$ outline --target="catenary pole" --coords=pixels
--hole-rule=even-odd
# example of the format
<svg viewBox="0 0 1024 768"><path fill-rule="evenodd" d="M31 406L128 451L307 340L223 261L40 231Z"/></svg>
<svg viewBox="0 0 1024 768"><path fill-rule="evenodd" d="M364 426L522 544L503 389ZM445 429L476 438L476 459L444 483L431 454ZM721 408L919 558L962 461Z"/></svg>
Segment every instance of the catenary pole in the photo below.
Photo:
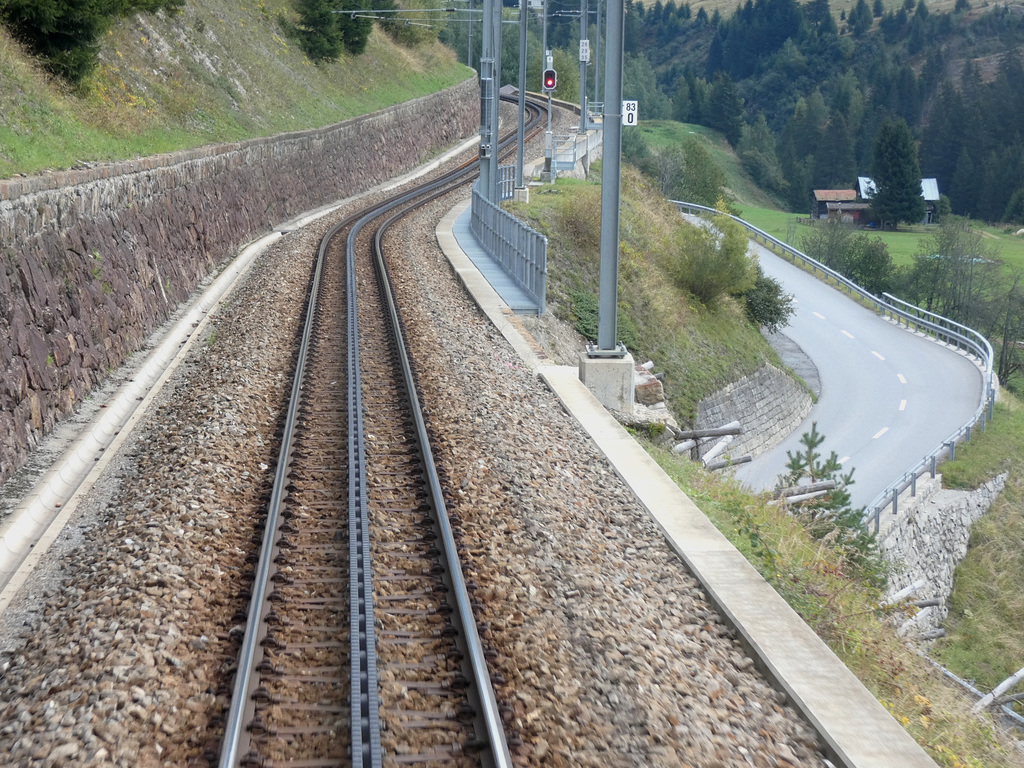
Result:
<svg viewBox="0 0 1024 768"><path fill-rule="evenodd" d="M494 78L492 25L490 20L496 0L483 0L483 22L481 32L482 47L480 61L481 105L480 154L480 168L479 191L484 198L491 201L491 172L490 157L494 150L492 143L491 104L497 97Z"/></svg>
<svg viewBox="0 0 1024 768"><path fill-rule="evenodd" d="M598 342L596 350L591 350L591 355L606 356L623 356L626 350L617 344L617 293L619 237L622 109L622 81L624 6L624 0L607 0L607 15L605 85L605 96L603 116L603 133L602 186Z"/></svg>
<svg viewBox="0 0 1024 768"><path fill-rule="evenodd" d="M600 60L601 40L602 0L597 0L596 9L596 31L594 43L594 98L595 102L602 102L602 97L600 89L600 75L601 59Z"/></svg>
<svg viewBox="0 0 1024 768"><path fill-rule="evenodd" d="M516 188L523 189L524 185L525 100L527 51L528 0L520 0L520 31L519 64L518 95L517 155L515 183Z"/></svg>
<svg viewBox="0 0 1024 768"><path fill-rule="evenodd" d="M503 3L499 0L493 0L490 22L492 30L492 46L493 98L491 102L491 153L489 158L491 183L488 198L495 206L500 204L499 186L498 156L500 105L499 93L501 78L502 22Z"/></svg>
<svg viewBox="0 0 1024 768"><path fill-rule="evenodd" d="M580 96L580 114L579 133L584 134L587 129L587 93L586 76L587 62L583 54L583 47L588 35L588 0L580 0L580 54L579 58L580 76L579 92Z"/></svg>

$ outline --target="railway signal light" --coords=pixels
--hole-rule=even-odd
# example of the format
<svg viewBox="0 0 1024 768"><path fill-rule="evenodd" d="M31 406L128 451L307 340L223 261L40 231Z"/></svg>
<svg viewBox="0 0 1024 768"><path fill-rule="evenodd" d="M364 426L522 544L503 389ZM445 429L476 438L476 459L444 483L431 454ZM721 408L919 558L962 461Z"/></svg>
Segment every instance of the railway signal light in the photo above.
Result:
<svg viewBox="0 0 1024 768"><path fill-rule="evenodd" d="M547 69L543 71L542 84L542 90L546 92L550 92L556 89L557 83L557 72L553 69Z"/></svg>

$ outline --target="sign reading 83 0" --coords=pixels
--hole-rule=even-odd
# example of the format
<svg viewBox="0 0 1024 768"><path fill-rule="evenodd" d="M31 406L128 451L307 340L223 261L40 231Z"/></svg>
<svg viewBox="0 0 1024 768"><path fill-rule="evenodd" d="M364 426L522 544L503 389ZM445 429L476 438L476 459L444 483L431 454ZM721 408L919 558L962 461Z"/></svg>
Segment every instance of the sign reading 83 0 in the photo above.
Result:
<svg viewBox="0 0 1024 768"><path fill-rule="evenodd" d="M638 123L638 102L634 100L624 100L622 103L622 117L621 121L623 126L636 126Z"/></svg>

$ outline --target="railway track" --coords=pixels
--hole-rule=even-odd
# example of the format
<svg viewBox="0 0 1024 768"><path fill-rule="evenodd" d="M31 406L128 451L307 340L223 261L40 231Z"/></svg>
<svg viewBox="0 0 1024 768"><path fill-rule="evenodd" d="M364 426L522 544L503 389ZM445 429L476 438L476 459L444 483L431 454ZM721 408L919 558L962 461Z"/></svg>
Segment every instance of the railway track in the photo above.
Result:
<svg viewBox="0 0 1024 768"><path fill-rule="evenodd" d="M449 498L467 563L482 634L498 654L484 650L502 701L517 764L582 766L700 764L824 765L822 740L754 669L754 662L662 539L664 534L561 409L467 306L463 292L422 234L435 226L425 213L390 234L404 255L393 262L408 328L434 436L444 448L445 475L460 486ZM18 644L0 649L0 764L26 765L45 753L63 765L216 765L239 636L233 626L245 619L244 557L265 508L263 471L270 465L281 392L299 330L302 289L309 281L309 230L275 253L222 317L220 340L209 344L136 447L124 489L88 526L88 544L62 556L60 587L25 616ZM230 728L239 739L225 765L487 764L490 740L482 729L454 614L452 580L415 585L411 578L440 568L441 524L429 521L428 482L410 480L405 470L426 460L405 449L411 416L391 409L393 398L405 398L392 362L404 344L362 352L362 455L349 449L347 341L372 335L314 312L306 335L323 343L304 348L293 436L281 459L274 495L281 510L264 551L266 609L247 611L256 631L238 676L248 681ZM379 279L374 269L350 269L340 244L324 253L322 304L343 305L352 275L367 328L384 313L363 304ZM347 596L367 578L347 571L349 541L362 541L373 551L371 615L351 608ZM371 529L366 538L349 532L350 492L361 504L363 491ZM372 470L358 492L347 489L350 463ZM373 654L382 659L375 686L357 663ZM338 229L336 240L346 240L359 215ZM361 247L372 239L368 228L354 238ZM359 642L359 626L376 634ZM410 198L386 214L400 215Z"/></svg>
<svg viewBox="0 0 1024 768"><path fill-rule="evenodd" d="M219 765L223 766L326 768L330 766L493 766L512 764L464 580L427 437L381 243L385 229L414 208L447 193L476 177L475 161L359 213L336 225L322 240L312 280L294 382L261 546ZM531 104L531 130L539 124L542 111Z"/></svg>

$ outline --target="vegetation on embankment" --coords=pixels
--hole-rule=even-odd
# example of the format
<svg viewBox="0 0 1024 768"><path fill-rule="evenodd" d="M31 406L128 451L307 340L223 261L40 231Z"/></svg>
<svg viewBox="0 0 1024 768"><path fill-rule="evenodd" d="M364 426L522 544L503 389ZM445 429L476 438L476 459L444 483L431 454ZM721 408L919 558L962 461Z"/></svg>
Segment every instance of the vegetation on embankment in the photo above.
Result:
<svg viewBox="0 0 1024 768"><path fill-rule="evenodd" d="M362 56L343 55L337 62L313 64L286 31L294 13L289 0L258 0L251 4L217 0L187 3L177 14L141 14L118 20L101 41L97 68L76 87L50 75L0 28L0 177L70 167L82 162L107 161L323 126L440 90L469 78L472 71L457 62L453 52L430 40L406 49L375 28Z"/></svg>
<svg viewBox="0 0 1024 768"><path fill-rule="evenodd" d="M972 526L968 554L955 571L955 590L951 598L950 614L945 624L947 636L935 644L934 654L953 671L965 679L973 680L982 691L989 691L1024 665L1024 536L1024 516L1021 512L1024 501L1024 403L1005 392L983 434L975 432L971 442L958 447L956 461L942 465L944 483L949 487L974 488L1000 472L1008 472L1007 485L987 514Z"/></svg>
<svg viewBox="0 0 1024 768"><path fill-rule="evenodd" d="M988 715L975 716L969 711L974 701L951 684L932 664L895 635L895 627L909 609L904 606L879 607L880 594L868 575L853 567L842 552L812 538L797 519L776 506L768 506L766 495L754 496L738 488L734 481L709 472L650 442L647 449L716 526L737 547L921 745L939 765L951 768L1000 768L1020 765L1020 757Z"/></svg>
<svg viewBox="0 0 1024 768"><path fill-rule="evenodd" d="M777 357L745 313L742 301L726 293L705 304L679 287L670 276L671 264L684 250L685 231L696 229L682 221L677 210L641 175L627 166L623 175L620 233L618 336L639 362L650 358L664 374L667 399L678 419L691 420L701 399L772 361L779 365ZM529 204L513 204L510 209L549 238L547 307L557 318L571 322L584 337L596 341L599 256L601 186L596 182L561 179L553 186L533 191Z"/></svg>

